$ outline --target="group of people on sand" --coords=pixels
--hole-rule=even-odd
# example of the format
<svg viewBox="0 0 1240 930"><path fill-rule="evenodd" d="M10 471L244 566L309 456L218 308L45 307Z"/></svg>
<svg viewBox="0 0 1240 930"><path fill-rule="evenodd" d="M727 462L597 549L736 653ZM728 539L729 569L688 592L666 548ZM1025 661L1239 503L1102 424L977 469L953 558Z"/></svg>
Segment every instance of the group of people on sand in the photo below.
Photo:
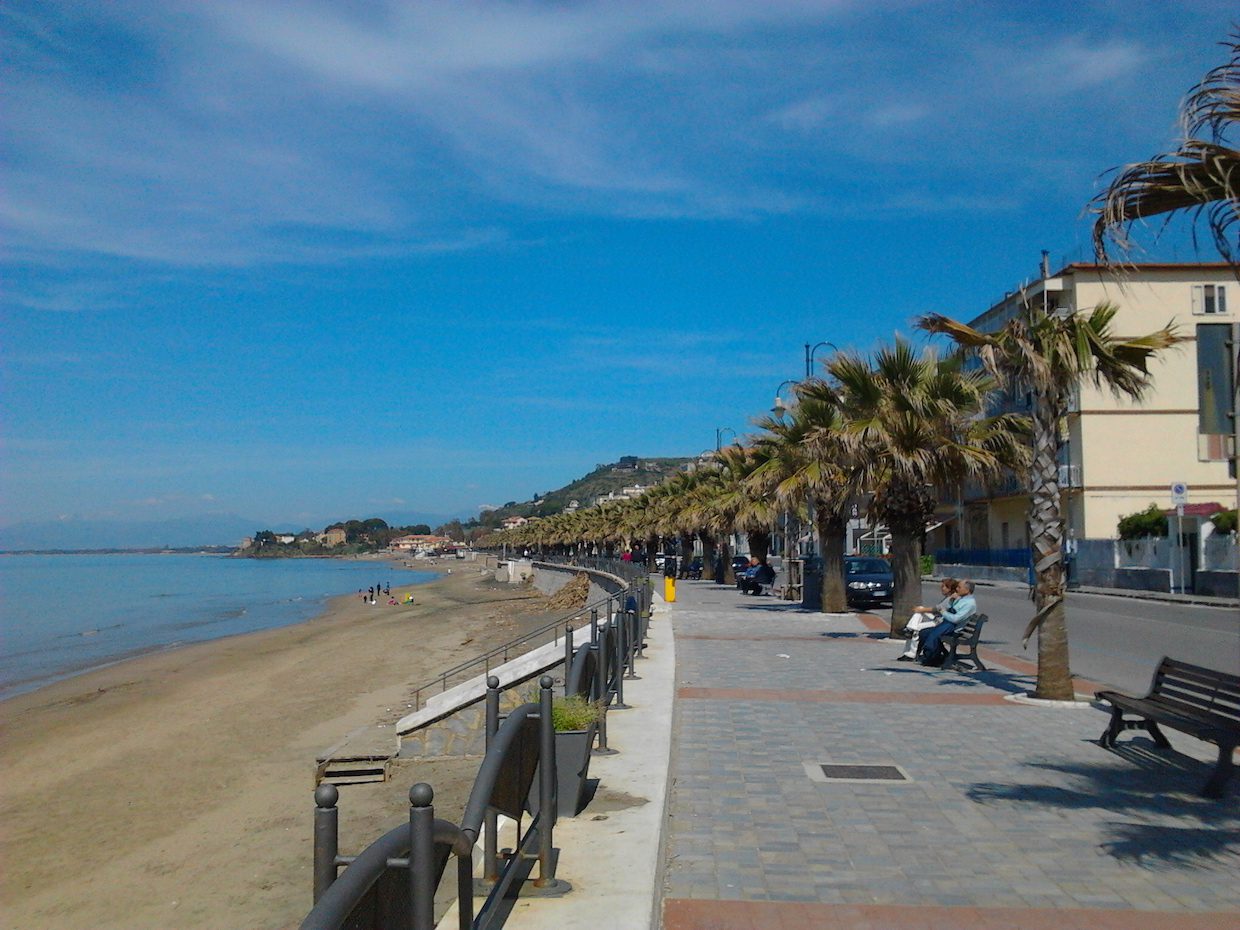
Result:
<svg viewBox="0 0 1240 930"><path fill-rule="evenodd" d="M380 583L365 590L359 589L359 595L364 603L368 603L372 605L376 604L379 596L386 597L388 606L393 606L398 604L397 600L391 595L390 581L386 584ZM412 595L407 595L405 603L412 602Z"/></svg>
<svg viewBox="0 0 1240 930"><path fill-rule="evenodd" d="M917 606L905 629L908 637L905 650L896 660L907 662L918 661L921 665L929 667L941 667L947 656L947 650L942 641L944 637L963 627L970 617L977 613L978 607L974 594L975 584L971 580L948 578L941 580L941 600L936 606Z"/></svg>

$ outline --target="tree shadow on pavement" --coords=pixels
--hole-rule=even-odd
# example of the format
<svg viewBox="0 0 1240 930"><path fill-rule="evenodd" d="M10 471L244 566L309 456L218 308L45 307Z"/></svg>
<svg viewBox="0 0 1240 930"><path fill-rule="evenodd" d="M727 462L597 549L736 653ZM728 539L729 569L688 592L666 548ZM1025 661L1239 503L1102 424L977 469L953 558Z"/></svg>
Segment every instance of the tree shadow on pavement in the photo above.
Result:
<svg viewBox="0 0 1240 930"><path fill-rule="evenodd" d="M1150 868L1201 867L1225 862L1230 870L1240 865L1240 812L1234 792L1222 800L1207 799L1198 794L1214 765L1171 750L1159 750L1151 740L1138 738L1121 743L1109 751L1120 758L1120 764L1107 764L1028 762L1026 768L1066 775L1074 785L1055 785L1040 781L1022 784L977 783L966 792L971 799L982 804L1013 802L1057 808L1066 811L1103 810L1116 815L1131 815L1131 819L1099 822L1110 835L1099 847L1115 859Z"/></svg>

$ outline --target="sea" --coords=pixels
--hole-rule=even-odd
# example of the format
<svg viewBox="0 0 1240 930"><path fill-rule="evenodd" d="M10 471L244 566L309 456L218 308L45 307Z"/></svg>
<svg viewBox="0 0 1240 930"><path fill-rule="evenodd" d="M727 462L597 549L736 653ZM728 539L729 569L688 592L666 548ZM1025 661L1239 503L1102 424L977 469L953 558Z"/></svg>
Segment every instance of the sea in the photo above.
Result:
<svg viewBox="0 0 1240 930"><path fill-rule="evenodd" d="M59 554L0 556L0 700L91 669L148 652L302 622L323 611L326 599L378 585L405 585L428 582L439 576L432 572L408 570L383 561L314 558L257 560L205 554Z"/></svg>

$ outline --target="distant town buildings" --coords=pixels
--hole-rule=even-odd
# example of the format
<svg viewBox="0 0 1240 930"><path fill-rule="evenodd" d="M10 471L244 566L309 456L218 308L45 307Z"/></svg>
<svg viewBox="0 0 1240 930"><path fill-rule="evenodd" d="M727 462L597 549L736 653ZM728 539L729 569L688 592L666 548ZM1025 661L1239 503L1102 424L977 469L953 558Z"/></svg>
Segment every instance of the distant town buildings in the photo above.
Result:
<svg viewBox="0 0 1240 930"><path fill-rule="evenodd" d="M420 534L413 534L393 538L389 544L389 550L416 554L438 552L457 548L459 544L448 537L444 536Z"/></svg>

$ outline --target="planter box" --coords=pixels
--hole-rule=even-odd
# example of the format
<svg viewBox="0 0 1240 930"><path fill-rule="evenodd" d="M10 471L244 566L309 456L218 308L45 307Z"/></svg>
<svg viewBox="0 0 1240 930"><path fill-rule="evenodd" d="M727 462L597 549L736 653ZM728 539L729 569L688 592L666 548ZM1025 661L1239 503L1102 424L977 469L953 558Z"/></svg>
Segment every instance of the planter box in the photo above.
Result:
<svg viewBox="0 0 1240 930"><path fill-rule="evenodd" d="M555 735L556 770L557 776L557 817L574 817L580 811L584 797L592 748L597 731L597 724L592 724L587 730L557 731ZM527 803L531 814L538 814L540 774L536 769Z"/></svg>

